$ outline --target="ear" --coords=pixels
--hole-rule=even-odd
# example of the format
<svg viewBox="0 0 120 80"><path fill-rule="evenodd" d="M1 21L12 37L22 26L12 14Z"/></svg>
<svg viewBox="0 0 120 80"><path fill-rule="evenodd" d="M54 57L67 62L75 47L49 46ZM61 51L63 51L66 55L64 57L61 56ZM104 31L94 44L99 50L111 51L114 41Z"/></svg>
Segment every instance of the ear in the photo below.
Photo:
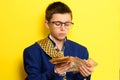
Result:
<svg viewBox="0 0 120 80"><path fill-rule="evenodd" d="M50 29L49 28L49 24L48 20L45 20L45 24L46 28Z"/></svg>

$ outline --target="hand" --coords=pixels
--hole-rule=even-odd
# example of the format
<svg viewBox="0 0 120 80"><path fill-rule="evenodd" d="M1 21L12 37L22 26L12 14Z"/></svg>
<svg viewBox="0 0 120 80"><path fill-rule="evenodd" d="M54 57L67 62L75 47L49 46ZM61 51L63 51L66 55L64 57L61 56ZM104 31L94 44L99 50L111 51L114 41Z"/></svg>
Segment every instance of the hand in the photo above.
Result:
<svg viewBox="0 0 120 80"><path fill-rule="evenodd" d="M93 67L89 67L84 65L79 68L80 69L80 73L85 77L87 77L92 74L93 71Z"/></svg>
<svg viewBox="0 0 120 80"><path fill-rule="evenodd" d="M70 63L59 63L61 64L56 64L55 66L55 70L57 73L57 74L61 75L66 73L66 72L70 67Z"/></svg>

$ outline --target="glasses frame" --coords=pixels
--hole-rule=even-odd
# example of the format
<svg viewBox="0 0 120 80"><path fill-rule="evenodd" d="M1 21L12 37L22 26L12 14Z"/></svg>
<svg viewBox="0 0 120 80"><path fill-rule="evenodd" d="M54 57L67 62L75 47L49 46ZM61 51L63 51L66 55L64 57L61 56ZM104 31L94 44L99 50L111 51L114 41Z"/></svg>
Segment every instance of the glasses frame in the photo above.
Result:
<svg viewBox="0 0 120 80"><path fill-rule="evenodd" d="M65 28L69 28L73 25L75 24L72 22L67 22L55 21L50 21L50 23L52 23L55 28L59 28L63 26L63 24Z"/></svg>

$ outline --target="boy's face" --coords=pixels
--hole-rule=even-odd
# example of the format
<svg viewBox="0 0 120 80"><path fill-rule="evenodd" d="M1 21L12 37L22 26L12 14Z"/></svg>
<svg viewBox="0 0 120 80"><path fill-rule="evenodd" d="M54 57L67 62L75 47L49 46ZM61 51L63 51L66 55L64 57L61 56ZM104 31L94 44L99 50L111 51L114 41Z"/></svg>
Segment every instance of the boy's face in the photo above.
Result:
<svg viewBox="0 0 120 80"><path fill-rule="evenodd" d="M48 29L49 28L51 36L55 39L60 41L64 40L67 35L69 29L72 23L70 22L72 22L71 19L71 14L69 13L59 14L61 13L56 13L55 15L54 13L50 21L46 21L46 25Z"/></svg>

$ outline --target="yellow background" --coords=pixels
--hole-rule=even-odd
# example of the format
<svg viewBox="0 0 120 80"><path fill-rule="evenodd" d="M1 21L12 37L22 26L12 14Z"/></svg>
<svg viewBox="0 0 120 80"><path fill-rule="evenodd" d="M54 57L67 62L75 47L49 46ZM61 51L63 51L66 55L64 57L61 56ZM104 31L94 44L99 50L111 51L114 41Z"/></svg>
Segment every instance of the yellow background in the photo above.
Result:
<svg viewBox="0 0 120 80"><path fill-rule="evenodd" d="M91 80L119 80L120 72L119 73L120 64L119 66L120 56L120 5L120 1L118 0L59 0L64 2L69 5L73 12L73 21L75 24L71 29L68 35L68 38L73 40L87 47L89 51L90 55L90 57L97 61L98 65L94 70ZM24 79L26 75L23 68L23 52L24 48L34 43L34 42L47 36L48 32L44 26L44 12L47 5L56 0L1 0L0 3L0 80L24 80Z"/></svg>

